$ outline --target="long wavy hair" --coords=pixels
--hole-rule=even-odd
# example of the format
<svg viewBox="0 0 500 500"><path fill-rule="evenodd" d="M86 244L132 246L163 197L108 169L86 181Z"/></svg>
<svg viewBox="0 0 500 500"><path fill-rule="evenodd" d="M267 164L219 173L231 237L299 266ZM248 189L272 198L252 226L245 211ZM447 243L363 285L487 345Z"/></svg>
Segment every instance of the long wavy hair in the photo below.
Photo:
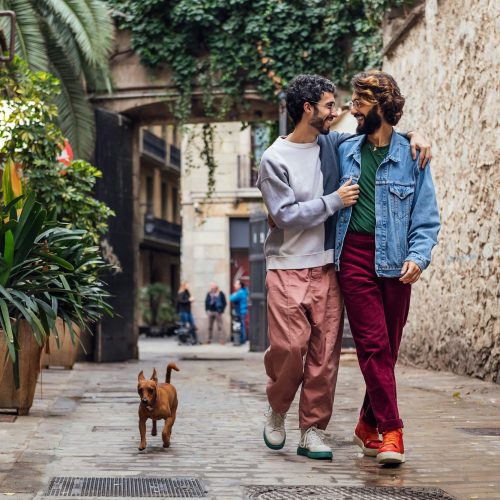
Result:
<svg viewBox="0 0 500 500"><path fill-rule="evenodd" d="M386 121L391 125L396 125L402 117L405 99L400 90L398 85L392 76L387 73L376 70L372 70L367 72L362 72L354 76L352 80L352 84L354 91L358 96L360 100L373 104L377 104L380 108Z"/></svg>

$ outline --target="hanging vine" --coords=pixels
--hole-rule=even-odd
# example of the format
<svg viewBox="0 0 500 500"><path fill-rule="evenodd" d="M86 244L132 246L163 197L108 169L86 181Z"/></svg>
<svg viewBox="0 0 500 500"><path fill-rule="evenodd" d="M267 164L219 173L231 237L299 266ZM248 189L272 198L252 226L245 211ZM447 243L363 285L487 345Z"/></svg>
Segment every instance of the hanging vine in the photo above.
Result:
<svg viewBox="0 0 500 500"><path fill-rule="evenodd" d="M172 69L173 81L180 92L174 113L181 124L186 124L190 111L193 85L202 89L204 111L207 118L223 119L227 112L236 105L244 105L244 91L250 86L256 89L263 98L277 101L277 94L298 73L317 73L328 77L339 84L346 84L354 73L368 67L380 67L382 42L381 24L384 14L391 8L412 2L407 0L109 0L114 8L119 28L130 29L132 33L132 48L140 57L143 64L152 68L167 66ZM203 150L201 155L209 167L209 193L213 191L216 165L213 155L213 126L204 126L202 133Z"/></svg>

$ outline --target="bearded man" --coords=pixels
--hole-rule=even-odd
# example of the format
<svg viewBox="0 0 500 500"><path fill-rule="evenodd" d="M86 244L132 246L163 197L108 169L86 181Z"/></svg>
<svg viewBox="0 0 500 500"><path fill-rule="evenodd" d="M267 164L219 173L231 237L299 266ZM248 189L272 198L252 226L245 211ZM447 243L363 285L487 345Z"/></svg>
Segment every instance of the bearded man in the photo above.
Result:
<svg viewBox="0 0 500 500"><path fill-rule="evenodd" d="M393 130L401 118L405 101L393 76L380 71L357 74L353 79L351 112L358 122L358 135L342 143L339 148L341 179L351 179L361 188L357 205L342 210L339 215L336 234L335 262L361 370L365 380L366 390L354 439L366 456L375 456L379 464L402 464L405 460L403 437L403 422L399 414L396 392L395 366L403 331L409 312L411 287L430 263L432 248L436 245L440 224L437 203L430 168L420 169L417 159L413 159L409 142Z"/></svg>

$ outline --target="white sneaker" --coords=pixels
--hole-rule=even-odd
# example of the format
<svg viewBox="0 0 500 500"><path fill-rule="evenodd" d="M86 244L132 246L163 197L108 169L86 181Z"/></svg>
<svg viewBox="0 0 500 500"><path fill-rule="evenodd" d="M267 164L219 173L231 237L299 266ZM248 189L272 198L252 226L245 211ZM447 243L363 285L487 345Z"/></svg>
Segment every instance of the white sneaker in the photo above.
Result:
<svg viewBox="0 0 500 500"><path fill-rule="evenodd" d="M263 435L265 443L270 449L277 450L283 448L286 439L285 422L286 414L280 414L275 412L271 408L265 413L266 419Z"/></svg>
<svg viewBox="0 0 500 500"><path fill-rule="evenodd" d="M313 459L332 459L332 449L326 444L325 444L323 432L315 427L311 427L304 431L301 431L302 435L297 450L297 454Z"/></svg>

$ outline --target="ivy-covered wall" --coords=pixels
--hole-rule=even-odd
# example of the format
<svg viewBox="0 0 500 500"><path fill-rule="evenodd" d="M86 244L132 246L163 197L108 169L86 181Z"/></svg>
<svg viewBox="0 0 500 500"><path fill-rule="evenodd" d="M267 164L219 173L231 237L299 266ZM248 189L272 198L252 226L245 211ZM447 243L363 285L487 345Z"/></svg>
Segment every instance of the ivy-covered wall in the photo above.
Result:
<svg viewBox="0 0 500 500"><path fill-rule="evenodd" d="M118 26L132 30L132 47L144 64L151 67L168 66L173 70L173 78L184 98L180 100L177 111L180 118L186 116L191 85L195 82L204 89L206 113L223 113L236 100L240 99L245 86L250 85L272 101L280 89L298 73L318 73L329 77L337 83L347 83L352 74L368 67L379 67L382 42L381 24L384 14L389 8L411 2L403 0L312 0L287 1L265 0L206 0L202 2L190 0L108 0L114 8ZM215 87L225 98L221 108L219 102L215 110L212 91Z"/></svg>

